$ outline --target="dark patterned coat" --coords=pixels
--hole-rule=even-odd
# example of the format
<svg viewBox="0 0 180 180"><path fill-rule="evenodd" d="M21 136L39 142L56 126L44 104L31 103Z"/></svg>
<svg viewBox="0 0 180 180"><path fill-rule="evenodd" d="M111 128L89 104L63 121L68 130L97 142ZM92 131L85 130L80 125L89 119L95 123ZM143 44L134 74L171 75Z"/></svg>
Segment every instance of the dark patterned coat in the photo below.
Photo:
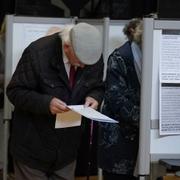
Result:
<svg viewBox="0 0 180 180"><path fill-rule="evenodd" d="M14 158L24 163L30 167L44 171L49 172L62 168L76 159L77 149L79 145L81 130L81 126L68 128L55 129L55 116L50 113L49 106L52 99L54 97L58 98L70 105L77 104L83 104L85 101L85 97L89 96L95 98L100 103L104 93L102 78L103 76L103 62L102 57L96 64L82 68L78 68L74 88L70 88L67 74L64 66L61 49L62 45L61 39L59 38L58 33L50 36L44 37L32 43L25 49L11 80L7 88L7 95L9 99L15 107L14 114L12 121L12 130L10 144L10 150Z"/></svg>
<svg viewBox="0 0 180 180"><path fill-rule="evenodd" d="M112 118L120 122L118 124L100 123L99 128L100 132L99 141L99 165L102 169L112 173L119 174L133 174L134 166L135 166L138 148L139 130L139 117L140 95L140 84L138 80L133 61L133 56L131 48L130 42L128 41L121 47L115 50L110 56L108 62L108 66L106 80L106 88L103 107L102 112Z"/></svg>

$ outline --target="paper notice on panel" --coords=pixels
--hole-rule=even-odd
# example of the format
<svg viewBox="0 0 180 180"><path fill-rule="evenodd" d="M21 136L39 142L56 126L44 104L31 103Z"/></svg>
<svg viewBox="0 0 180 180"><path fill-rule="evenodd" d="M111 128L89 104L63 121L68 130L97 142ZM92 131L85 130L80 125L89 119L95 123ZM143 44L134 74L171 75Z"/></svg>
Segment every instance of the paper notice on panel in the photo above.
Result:
<svg viewBox="0 0 180 180"><path fill-rule="evenodd" d="M175 85L175 83L173 87L173 85L169 86L169 84L162 84L161 88L160 101L160 135L167 135L176 134L180 134L180 85Z"/></svg>
<svg viewBox="0 0 180 180"><path fill-rule="evenodd" d="M159 127L160 135L167 135L180 134L180 30L162 30L161 42L160 55L160 79L159 102Z"/></svg>
<svg viewBox="0 0 180 180"><path fill-rule="evenodd" d="M178 30L163 30L162 32L161 43L160 62L160 80L161 82L174 83L179 83L180 81L180 31Z"/></svg>

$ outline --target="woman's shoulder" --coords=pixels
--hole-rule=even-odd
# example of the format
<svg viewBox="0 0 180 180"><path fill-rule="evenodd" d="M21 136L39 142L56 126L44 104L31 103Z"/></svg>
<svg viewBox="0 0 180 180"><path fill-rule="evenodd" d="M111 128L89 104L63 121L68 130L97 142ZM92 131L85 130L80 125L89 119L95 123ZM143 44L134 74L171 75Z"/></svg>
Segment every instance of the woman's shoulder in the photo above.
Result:
<svg viewBox="0 0 180 180"><path fill-rule="evenodd" d="M131 43L132 42L128 41L126 42L121 46L117 48L113 51L109 57L110 60L111 58L111 62L113 59L113 61L117 61L117 63L121 63L124 59L124 61L132 60L133 58L133 56L131 48Z"/></svg>

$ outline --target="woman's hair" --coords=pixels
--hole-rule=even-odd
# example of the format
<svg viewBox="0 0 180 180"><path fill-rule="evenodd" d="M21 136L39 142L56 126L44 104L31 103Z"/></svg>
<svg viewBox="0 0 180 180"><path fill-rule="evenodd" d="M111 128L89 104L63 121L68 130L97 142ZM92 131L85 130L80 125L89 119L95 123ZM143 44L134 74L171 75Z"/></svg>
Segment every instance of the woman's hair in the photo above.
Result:
<svg viewBox="0 0 180 180"><path fill-rule="evenodd" d="M64 43L71 44L70 32L71 30L74 26L73 24L71 25L67 25L63 28L61 29L63 30L60 30L59 35L61 38L64 45Z"/></svg>
<svg viewBox="0 0 180 180"><path fill-rule="evenodd" d="M127 37L129 41L133 41L139 44L141 44L142 32L143 28L142 30L142 20L140 19L133 19L127 24L126 24L123 30L124 33Z"/></svg>

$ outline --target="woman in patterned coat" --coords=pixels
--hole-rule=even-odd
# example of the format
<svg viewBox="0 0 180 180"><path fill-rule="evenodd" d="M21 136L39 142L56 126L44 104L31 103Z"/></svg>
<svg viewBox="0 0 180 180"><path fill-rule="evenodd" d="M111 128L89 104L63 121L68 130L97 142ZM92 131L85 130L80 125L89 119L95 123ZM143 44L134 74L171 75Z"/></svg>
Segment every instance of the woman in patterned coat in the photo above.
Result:
<svg viewBox="0 0 180 180"><path fill-rule="evenodd" d="M140 104L140 95L141 73L141 46L142 24L141 20L137 19L133 19L126 25L123 31L126 36L127 36L128 40L124 45L114 50L114 51L110 56L108 60L108 65L106 81L106 90L104 100L104 104L102 110L103 114L105 114L114 119L120 122L117 124L105 123L101 123L99 128L100 132L99 139L99 151L98 155L99 161L99 167L102 168L104 180L132 180L136 179L133 175L134 170L136 162L139 142L139 126Z"/></svg>

